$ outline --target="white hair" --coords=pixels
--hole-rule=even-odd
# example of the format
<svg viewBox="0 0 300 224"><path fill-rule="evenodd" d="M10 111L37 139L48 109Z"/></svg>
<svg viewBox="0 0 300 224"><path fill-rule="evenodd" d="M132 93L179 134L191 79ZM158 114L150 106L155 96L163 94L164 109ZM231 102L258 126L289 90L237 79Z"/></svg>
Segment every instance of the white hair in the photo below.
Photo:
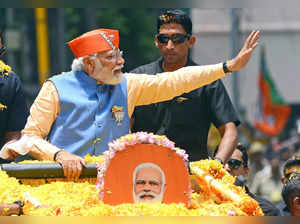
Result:
<svg viewBox="0 0 300 224"><path fill-rule="evenodd" d="M85 57L80 57L78 58L74 58L74 59L71 66L71 70L74 71L79 71L84 70L84 66L83 59ZM97 55L98 54L90 54L92 55L89 55L87 56L94 59Z"/></svg>
<svg viewBox="0 0 300 224"><path fill-rule="evenodd" d="M157 170L161 173L161 180L162 178L161 189L160 193L157 197L157 200L153 201L154 202L162 202L164 192L166 183L164 171L157 165L153 163L143 163L139 165L135 168L135 169L133 173L133 196L134 202L139 202L138 198L139 198L136 194L135 189L134 191L135 186L136 176L138 171L143 168L153 168Z"/></svg>

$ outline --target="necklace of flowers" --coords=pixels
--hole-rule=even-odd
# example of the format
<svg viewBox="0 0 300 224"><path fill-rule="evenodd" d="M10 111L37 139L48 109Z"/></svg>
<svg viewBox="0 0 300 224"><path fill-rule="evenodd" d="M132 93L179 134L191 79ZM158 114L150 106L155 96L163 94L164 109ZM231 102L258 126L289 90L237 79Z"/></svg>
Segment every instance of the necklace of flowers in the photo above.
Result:
<svg viewBox="0 0 300 224"><path fill-rule="evenodd" d="M0 59L0 77L2 77L9 74L11 71L11 67L7 65L2 61Z"/></svg>
<svg viewBox="0 0 300 224"><path fill-rule="evenodd" d="M104 193L104 184L105 174L108 166L110 162L117 152L121 151L125 149L129 146L140 144L152 144L161 146L169 148L175 151L183 160L187 165L188 159L188 154L186 154L185 150L175 147L175 143L169 140L166 136L154 135L153 133L141 132L136 133L128 134L119 138L108 144L109 149L103 153L104 159L102 163L98 165L97 171L98 170L96 187L99 191L99 198L103 201Z"/></svg>

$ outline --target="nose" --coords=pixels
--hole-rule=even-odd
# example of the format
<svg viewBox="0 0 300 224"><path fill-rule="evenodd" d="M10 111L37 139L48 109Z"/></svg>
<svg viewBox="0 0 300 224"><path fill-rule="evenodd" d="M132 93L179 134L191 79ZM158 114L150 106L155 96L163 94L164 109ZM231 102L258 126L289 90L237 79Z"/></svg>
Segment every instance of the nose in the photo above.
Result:
<svg viewBox="0 0 300 224"><path fill-rule="evenodd" d="M144 192L150 192L151 191L151 187L149 183L148 182L144 185L144 189L143 187Z"/></svg>
<svg viewBox="0 0 300 224"><path fill-rule="evenodd" d="M173 49L175 47L174 43L170 40L169 39L166 47L168 49Z"/></svg>
<svg viewBox="0 0 300 224"><path fill-rule="evenodd" d="M117 59L117 64L119 65L123 65L125 62L125 60L122 55L119 55Z"/></svg>
<svg viewBox="0 0 300 224"><path fill-rule="evenodd" d="M147 193L150 192L151 192L151 190L147 188L146 187L143 191Z"/></svg>

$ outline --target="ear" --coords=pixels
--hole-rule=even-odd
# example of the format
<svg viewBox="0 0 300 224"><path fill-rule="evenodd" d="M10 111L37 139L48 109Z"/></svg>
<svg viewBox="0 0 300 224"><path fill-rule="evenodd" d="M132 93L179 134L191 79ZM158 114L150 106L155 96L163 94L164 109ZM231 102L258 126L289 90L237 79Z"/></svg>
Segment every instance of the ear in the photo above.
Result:
<svg viewBox="0 0 300 224"><path fill-rule="evenodd" d="M281 180L282 184L285 184L286 180L287 179L283 176L282 175Z"/></svg>
<svg viewBox="0 0 300 224"><path fill-rule="evenodd" d="M159 46L159 42L156 35L155 34L155 39L154 37L155 44L158 49Z"/></svg>
<svg viewBox="0 0 300 224"><path fill-rule="evenodd" d="M251 169L249 168L245 168L245 178L248 178L249 174Z"/></svg>
<svg viewBox="0 0 300 224"><path fill-rule="evenodd" d="M297 208L295 209L300 210L300 197L296 196L295 198L294 196L292 203L294 208Z"/></svg>
<svg viewBox="0 0 300 224"><path fill-rule="evenodd" d="M189 49L190 47L191 49L194 45L196 41L196 36L195 35L191 35L188 41L187 41Z"/></svg>
<svg viewBox="0 0 300 224"><path fill-rule="evenodd" d="M83 59L83 61L86 66L90 66L91 65L94 63L93 60L92 60L87 56L86 55Z"/></svg>
<svg viewBox="0 0 300 224"><path fill-rule="evenodd" d="M94 60L91 59L91 58L87 56L83 58L83 62L85 66L85 72L89 74L92 74L94 72L95 64Z"/></svg>

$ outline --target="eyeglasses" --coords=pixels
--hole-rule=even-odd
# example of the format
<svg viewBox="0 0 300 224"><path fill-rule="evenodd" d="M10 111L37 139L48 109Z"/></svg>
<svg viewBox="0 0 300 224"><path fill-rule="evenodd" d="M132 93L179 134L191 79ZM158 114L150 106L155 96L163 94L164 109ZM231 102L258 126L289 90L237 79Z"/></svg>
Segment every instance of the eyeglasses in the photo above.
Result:
<svg viewBox="0 0 300 224"><path fill-rule="evenodd" d="M240 168L243 163L242 161L234 159L232 159L227 162L227 163L231 170L232 169L236 169Z"/></svg>
<svg viewBox="0 0 300 224"><path fill-rule="evenodd" d="M117 60L119 57L123 57L123 51L121 51L118 49L114 51L113 52L112 54L108 56L108 59L115 60Z"/></svg>
<svg viewBox="0 0 300 224"><path fill-rule="evenodd" d="M170 35L164 34L159 34L158 33L157 38L159 42L159 43L163 44L167 44L170 39L174 44L178 44L182 43L187 39L189 39L190 35L191 34L187 34L175 33L177 34L173 34L169 36Z"/></svg>
<svg viewBox="0 0 300 224"><path fill-rule="evenodd" d="M105 51L104 54L103 58L106 60L116 62L119 57L123 57L123 51L118 50L120 49L114 49L116 50L111 50L113 51L106 53Z"/></svg>

